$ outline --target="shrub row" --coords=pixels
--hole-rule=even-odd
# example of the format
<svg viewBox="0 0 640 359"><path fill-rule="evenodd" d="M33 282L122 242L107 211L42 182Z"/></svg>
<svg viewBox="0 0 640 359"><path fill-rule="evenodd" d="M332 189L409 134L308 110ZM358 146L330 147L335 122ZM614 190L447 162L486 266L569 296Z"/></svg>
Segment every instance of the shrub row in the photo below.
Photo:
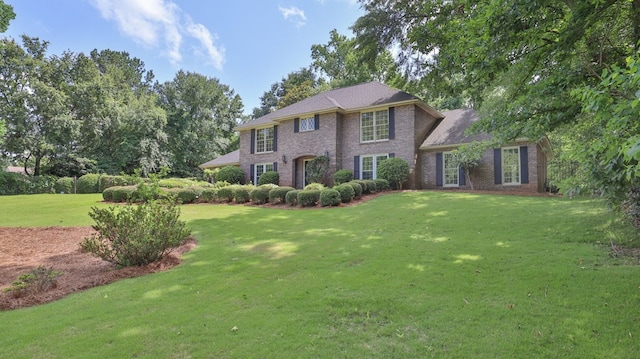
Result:
<svg viewBox="0 0 640 359"><path fill-rule="evenodd" d="M55 185L57 178L53 176L28 176L19 173L5 172L0 172L0 195L36 194L47 193L55 193Z"/></svg>

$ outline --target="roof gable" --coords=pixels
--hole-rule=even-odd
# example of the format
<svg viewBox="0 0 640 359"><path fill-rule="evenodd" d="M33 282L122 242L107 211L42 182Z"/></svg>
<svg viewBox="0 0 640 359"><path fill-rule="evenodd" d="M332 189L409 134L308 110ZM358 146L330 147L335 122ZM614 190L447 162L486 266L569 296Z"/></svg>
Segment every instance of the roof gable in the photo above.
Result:
<svg viewBox="0 0 640 359"><path fill-rule="evenodd" d="M424 141L420 148L425 149L443 147L454 146L475 141L489 140L492 138L490 135L483 133L472 135L466 135L465 132L475 122L479 120L477 112L472 109L456 109L458 110L447 111L442 113L444 118Z"/></svg>

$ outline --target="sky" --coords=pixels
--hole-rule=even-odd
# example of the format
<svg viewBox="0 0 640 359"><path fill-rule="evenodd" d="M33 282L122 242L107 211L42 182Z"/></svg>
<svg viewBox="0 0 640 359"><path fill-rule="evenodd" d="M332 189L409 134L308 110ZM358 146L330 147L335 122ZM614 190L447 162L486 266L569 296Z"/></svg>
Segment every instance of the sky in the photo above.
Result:
<svg viewBox="0 0 640 359"><path fill-rule="evenodd" d="M103 50L125 51L143 61L146 69L154 72L156 80L163 82L172 80L179 70L194 72L218 80L232 89L242 98L245 113L250 114L260 103L260 96L287 75L311 64L311 45L328 43L330 30L335 29L341 34L352 37L349 27L364 14L356 0L79 0L3 0L13 6L16 18L10 22L8 30L0 36L18 39L23 34L50 42L48 55L60 55L65 51L89 53L94 49Z"/></svg>

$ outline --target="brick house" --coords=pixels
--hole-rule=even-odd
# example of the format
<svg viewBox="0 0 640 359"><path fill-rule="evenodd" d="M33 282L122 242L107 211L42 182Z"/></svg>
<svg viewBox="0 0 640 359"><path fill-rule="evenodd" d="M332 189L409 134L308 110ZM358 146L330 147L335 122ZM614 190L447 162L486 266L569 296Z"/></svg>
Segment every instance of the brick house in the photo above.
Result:
<svg viewBox="0 0 640 359"><path fill-rule="evenodd" d="M281 185L302 188L306 183L305 168L309 160L321 155L329 157L329 183L334 172L340 169L351 169L356 179L376 179L376 168L382 160L392 157L401 158L409 163L411 170L410 177L404 187L416 189L429 188L469 187L463 177L453 175L446 162L449 151L464 143L489 136L467 137L463 131L478 118L473 110L459 110L441 113L417 97L377 82L371 82L321 93L236 127L240 134L240 149L201 165L203 169L237 164L244 170L246 182L256 183L260 175L267 171L278 171ZM544 190L544 177L539 169L546 161L548 142L537 144L522 141L498 150L499 154L489 151L471 175L475 189L515 189L537 191ZM515 165L514 156L519 156ZM445 181L444 172L449 174Z"/></svg>

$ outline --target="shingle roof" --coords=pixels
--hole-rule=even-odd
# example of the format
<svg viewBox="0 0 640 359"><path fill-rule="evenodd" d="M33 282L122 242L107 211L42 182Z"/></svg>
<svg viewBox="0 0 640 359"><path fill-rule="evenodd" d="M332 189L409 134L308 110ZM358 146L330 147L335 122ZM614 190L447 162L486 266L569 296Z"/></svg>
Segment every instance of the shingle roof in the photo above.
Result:
<svg viewBox="0 0 640 359"><path fill-rule="evenodd" d="M239 155L240 151L237 150L218 157L213 160L206 162L198 166L201 168L214 168L221 167L229 165L239 165Z"/></svg>
<svg viewBox="0 0 640 359"><path fill-rule="evenodd" d="M353 111L365 108L401 102L414 101L426 110L430 112L437 118L442 117L439 113L418 98L407 93L378 82L371 82L327 91L313 96L248 122L237 127L238 130L257 127L268 124L278 120L292 117L303 114L310 114L333 111Z"/></svg>
<svg viewBox="0 0 640 359"><path fill-rule="evenodd" d="M420 148L423 149L458 145L475 141L490 140L491 136L483 133L469 136L464 133L474 122L479 120L477 112L472 109L458 109L444 112L441 114L445 117L430 135L424 141Z"/></svg>

